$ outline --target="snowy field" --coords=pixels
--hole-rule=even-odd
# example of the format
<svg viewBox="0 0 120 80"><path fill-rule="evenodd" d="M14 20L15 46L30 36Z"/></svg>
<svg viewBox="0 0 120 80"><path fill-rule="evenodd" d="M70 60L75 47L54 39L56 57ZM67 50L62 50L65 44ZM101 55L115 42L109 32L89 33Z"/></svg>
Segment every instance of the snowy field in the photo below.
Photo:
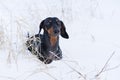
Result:
<svg viewBox="0 0 120 80"><path fill-rule="evenodd" d="M0 80L120 80L120 25L120 0L0 0ZM59 61L55 61L48 65L44 64L40 61L26 49L25 43L27 39L27 33L29 32L31 36L39 32L39 25L41 21L50 16L55 16L59 18L59 19L63 21L67 29L70 39L67 40L60 37L60 45L63 52L63 59Z"/></svg>

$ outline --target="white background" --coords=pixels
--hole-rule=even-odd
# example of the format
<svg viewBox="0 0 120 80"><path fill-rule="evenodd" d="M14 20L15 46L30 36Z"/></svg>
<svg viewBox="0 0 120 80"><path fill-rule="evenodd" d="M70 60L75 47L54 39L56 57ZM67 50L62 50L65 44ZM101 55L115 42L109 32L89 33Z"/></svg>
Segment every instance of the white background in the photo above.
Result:
<svg viewBox="0 0 120 80"><path fill-rule="evenodd" d="M120 80L120 69L119 64L120 66L120 32L120 1L118 0L0 0L0 80ZM26 49L25 42L27 39L27 35L28 31L31 35L37 34L39 30L39 25L41 21L49 16L56 17L63 21L66 27L68 33L70 37L70 39L66 40L61 37L60 40L60 45L63 52L63 59L59 61L55 61L48 65L46 65L39 61L35 56L30 54L30 52ZM95 77L102 69L107 61L110 57L114 52L114 54L104 69L106 71L104 71L97 77ZM79 75L80 72L83 76Z"/></svg>

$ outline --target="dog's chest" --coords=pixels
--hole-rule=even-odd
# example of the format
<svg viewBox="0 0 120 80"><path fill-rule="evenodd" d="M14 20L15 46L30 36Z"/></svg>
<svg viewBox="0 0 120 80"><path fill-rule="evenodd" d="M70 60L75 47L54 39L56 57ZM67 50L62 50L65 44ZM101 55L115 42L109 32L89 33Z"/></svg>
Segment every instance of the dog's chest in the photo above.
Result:
<svg viewBox="0 0 120 80"><path fill-rule="evenodd" d="M58 38L56 37L52 37L51 35L50 40L50 42L51 46L55 46L55 45L57 42Z"/></svg>

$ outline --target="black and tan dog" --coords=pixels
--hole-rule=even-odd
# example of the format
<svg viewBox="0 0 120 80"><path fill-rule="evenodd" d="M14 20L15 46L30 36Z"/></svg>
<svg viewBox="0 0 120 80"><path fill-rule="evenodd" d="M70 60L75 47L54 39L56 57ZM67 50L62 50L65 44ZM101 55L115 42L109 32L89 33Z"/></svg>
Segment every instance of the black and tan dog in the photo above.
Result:
<svg viewBox="0 0 120 80"><path fill-rule="evenodd" d="M40 23L40 26L39 33L34 36L33 36L30 38L29 39L27 42L28 50L34 54L37 55L37 56L40 60L46 64L48 64L52 62L54 60L58 60L62 59L62 52L59 45L59 35L60 35L64 38L68 39L69 37L64 24L62 21L55 17L49 17L47 18ZM43 28L43 34L40 33Z"/></svg>

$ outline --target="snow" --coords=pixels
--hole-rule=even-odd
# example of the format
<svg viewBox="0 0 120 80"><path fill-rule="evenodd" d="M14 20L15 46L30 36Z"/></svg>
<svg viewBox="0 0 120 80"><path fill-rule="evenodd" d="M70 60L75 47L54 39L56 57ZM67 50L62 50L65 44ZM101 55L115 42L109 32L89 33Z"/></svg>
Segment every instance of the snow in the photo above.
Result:
<svg viewBox="0 0 120 80"><path fill-rule="evenodd" d="M119 73L120 75L120 66L119 68L120 60L120 37L119 39L120 29L120 1L118 0L0 0L0 80L119 80L120 78ZM69 32L70 39L66 40L61 37L60 40L60 45L63 52L63 59L59 61L55 61L48 65L46 65L41 62L33 55L26 49L25 42L27 39L27 33L29 32L31 36L39 32L39 26L40 22L48 16L55 16L62 20L66 26L67 30L68 34ZM101 73L99 77L95 77L102 69L105 64L113 52L115 52L115 53L110 60L107 65L105 69L105 70L109 70L102 73ZM110 69L113 68L115 69ZM82 75L79 74L81 73ZM86 79L83 78L85 77Z"/></svg>

